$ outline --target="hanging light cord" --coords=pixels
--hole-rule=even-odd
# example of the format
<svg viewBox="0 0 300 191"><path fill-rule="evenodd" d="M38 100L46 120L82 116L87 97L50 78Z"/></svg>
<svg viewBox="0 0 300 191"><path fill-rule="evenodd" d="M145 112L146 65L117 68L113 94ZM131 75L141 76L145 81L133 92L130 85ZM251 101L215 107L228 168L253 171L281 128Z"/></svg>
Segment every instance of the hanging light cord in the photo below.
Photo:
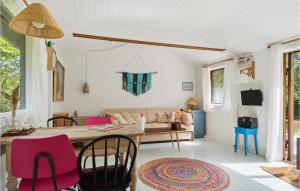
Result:
<svg viewBox="0 0 300 191"><path fill-rule="evenodd" d="M28 2L25 0L23 0L23 3L27 6L29 6Z"/></svg>
<svg viewBox="0 0 300 191"><path fill-rule="evenodd" d="M106 51L116 49L122 47L126 45L128 45L128 43L124 43L118 46L113 47L105 49L98 49L86 50L89 51Z"/></svg>
<svg viewBox="0 0 300 191"><path fill-rule="evenodd" d="M86 76L85 74L86 78L85 80L86 80L85 82L87 82L87 68L88 60L87 56L88 58L87 53L88 55L88 51L86 51L85 57L86 65L86 69L85 67Z"/></svg>
<svg viewBox="0 0 300 191"><path fill-rule="evenodd" d="M96 51L107 51L115 49L122 47L126 45L128 45L128 43L124 43L118 46L113 47L105 49L97 49L87 50L85 53L85 62L86 66L85 70L86 74L85 77L86 75L86 83L87 81L87 75L88 77L87 72L88 74L87 70L88 58L88 52L91 51L91 52Z"/></svg>

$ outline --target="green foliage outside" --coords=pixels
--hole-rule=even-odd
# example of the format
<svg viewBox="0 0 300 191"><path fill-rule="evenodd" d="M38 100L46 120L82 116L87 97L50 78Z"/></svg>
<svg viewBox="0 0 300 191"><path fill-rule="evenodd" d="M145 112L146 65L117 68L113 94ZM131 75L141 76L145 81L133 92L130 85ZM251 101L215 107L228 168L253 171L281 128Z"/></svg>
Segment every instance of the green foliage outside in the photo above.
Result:
<svg viewBox="0 0 300 191"><path fill-rule="evenodd" d="M11 94L14 88L15 88L19 85L20 81L21 74L20 73L20 50L16 48L9 44L6 40L1 37L0 38L0 92L4 92L6 94ZM3 94L0 94L0 113L3 112L7 112L11 110L10 105L8 101Z"/></svg>
<svg viewBox="0 0 300 191"><path fill-rule="evenodd" d="M211 75L213 83L213 87L216 88L223 88L224 84L224 69L222 69L218 70L212 71Z"/></svg>
<svg viewBox="0 0 300 191"><path fill-rule="evenodd" d="M293 71L294 69L294 114L295 120L300 120L300 51L296 53L297 55L294 60Z"/></svg>
<svg viewBox="0 0 300 191"><path fill-rule="evenodd" d="M292 68L294 76L294 80L293 78L294 84L294 120L300 120L300 51L294 53L292 54L297 54L293 57L294 59L292 62ZM289 98L288 93L288 75L286 75L286 80L285 78L286 86L286 117L288 117L288 102ZM286 68L288 68L289 58L287 54L285 58L286 60Z"/></svg>
<svg viewBox="0 0 300 191"><path fill-rule="evenodd" d="M224 88L223 90L224 84L224 69L219 69L217 70L211 71L211 77L212 91L212 95L211 99L212 103L217 104L221 104L223 102L224 96Z"/></svg>

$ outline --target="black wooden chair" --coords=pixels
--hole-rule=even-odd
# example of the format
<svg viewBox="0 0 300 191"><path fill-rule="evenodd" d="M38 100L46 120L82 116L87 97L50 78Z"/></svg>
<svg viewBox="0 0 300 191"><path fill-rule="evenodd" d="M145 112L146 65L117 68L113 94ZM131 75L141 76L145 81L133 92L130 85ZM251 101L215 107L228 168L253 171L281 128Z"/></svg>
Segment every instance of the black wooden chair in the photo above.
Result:
<svg viewBox="0 0 300 191"><path fill-rule="evenodd" d="M135 163L137 152L137 147L134 141L130 138L126 136L122 135L109 135L101 137L94 140L85 146L80 152L78 156L78 169L80 180L78 186L80 191L125 191L130 186L133 167ZM91 153L92 163L92 167L88 168L82 167L83 159L87 153ZM100 148L100 145L103 150L103 155L101 156L97 155L95 150ZM100 166L95 163L100 163L98 159L102 159L104 158L103 163L102 161ZM125 162L120 159L121 155L125 156ZM111 155L109 161L108 160L109 155ZM97 162L95 161L97 156ZM108 164L110 160L111 164ZM111 157L115 159L111 159Z"/></svg>
<svg viewBox="0 0 300 191"><path fill-rule="evenodd" d="M58 120L62 120L64 125L62 126L78 126L78 122L74 119L69 117L61 116L56 116L58 117L49 118L47 121L47 127L51 127L50 124L52 121L52 127L56 127L58 126L57 122Z"/></svg>

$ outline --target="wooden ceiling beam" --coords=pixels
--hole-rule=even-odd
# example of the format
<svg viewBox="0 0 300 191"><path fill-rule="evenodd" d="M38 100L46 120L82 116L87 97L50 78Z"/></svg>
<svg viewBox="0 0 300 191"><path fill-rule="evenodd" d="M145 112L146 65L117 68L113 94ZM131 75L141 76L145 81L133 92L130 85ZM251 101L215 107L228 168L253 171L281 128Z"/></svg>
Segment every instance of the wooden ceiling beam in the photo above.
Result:
<svg viewBox="0 0 300 191"><path fill-rule="evenodd" d="M208 51L216 51L221 52L226 50L227 49L216 48L204 47L188 45L176 44L167 43L157 42L147 41L137 40L118 38L111 37L92 35L76 33L73 33L73 37L85 38L90 39L101 40L110 41L127 43L136 44L148 45L155 46L168 47L177 48L190 49Z"/></svg>

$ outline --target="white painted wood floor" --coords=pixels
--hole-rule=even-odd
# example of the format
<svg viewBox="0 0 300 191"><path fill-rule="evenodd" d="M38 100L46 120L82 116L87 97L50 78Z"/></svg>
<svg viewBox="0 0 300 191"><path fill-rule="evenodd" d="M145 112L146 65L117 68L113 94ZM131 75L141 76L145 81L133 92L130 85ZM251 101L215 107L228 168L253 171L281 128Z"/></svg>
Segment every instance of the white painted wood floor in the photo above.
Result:
<svg viewBox="0 0 300 191"><path fill-rule="evenodd" d="M177 152L177 146L173 149L171 143L142 144L138 155L137 164L139 166L150 160L168 157L183 157L201 160L214 164L225 170L229 174L231 183L229 187L225 190L232 191L267 191L271 190L282 191L294 191L298 189L262 170L259 166L266 166L283 165L279 163L275 164L269 163L262 157L249 153L247 157L244 156L244 152L241 150L234 154L233 148L230 148L226 145L207 139L196 139L192 142L188 141L181 142L181 151ZM154 191L155 189L148 187L138 180L137 191Z"/></svg>

